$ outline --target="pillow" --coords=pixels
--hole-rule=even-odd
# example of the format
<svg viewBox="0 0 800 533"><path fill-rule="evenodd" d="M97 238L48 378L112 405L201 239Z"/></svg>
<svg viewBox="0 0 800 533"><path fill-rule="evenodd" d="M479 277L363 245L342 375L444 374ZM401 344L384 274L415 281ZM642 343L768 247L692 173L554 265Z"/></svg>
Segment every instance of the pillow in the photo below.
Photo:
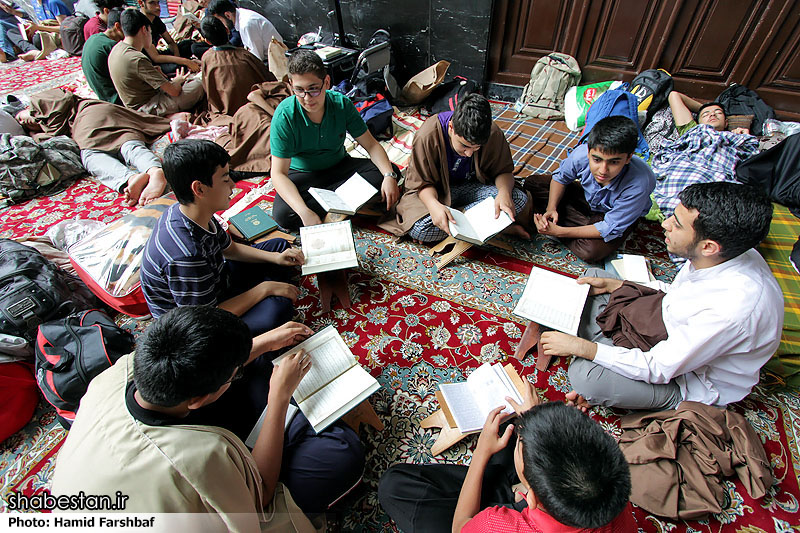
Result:
<svg viewBox="0 0 800 533"><path fill-rule="evenodd" d="M727 130L732 131L737 128L744 128L750 130L755 115L728 115L727 118Z"/></svg>

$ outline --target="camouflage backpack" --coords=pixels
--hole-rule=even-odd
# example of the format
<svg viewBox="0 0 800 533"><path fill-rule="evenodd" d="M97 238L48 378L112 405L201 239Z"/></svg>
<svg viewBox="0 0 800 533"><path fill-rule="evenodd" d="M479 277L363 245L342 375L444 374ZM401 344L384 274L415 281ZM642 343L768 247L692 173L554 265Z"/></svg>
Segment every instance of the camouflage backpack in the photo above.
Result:
<svg viewBox="0 0 800 533"><path fill-rule="evenodd" d="M564 118L564 99L569 88L579 83L581 76L580 68L576 60L568 54L553 52L539 59L532 70L529 83L525 86L522 95L515 105L516 110L530 117L548 120L558 120Z"/></svg>

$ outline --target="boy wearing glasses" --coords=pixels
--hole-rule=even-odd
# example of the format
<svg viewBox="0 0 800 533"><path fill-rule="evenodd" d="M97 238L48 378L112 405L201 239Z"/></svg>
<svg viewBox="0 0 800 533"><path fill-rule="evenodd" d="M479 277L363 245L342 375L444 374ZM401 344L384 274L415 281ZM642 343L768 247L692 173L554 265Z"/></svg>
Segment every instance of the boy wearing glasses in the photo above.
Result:
<svg viewBox="0 0 800 533"><path fill-rule="evenodd" d="M380 191L382 203L388 211L397 201L401 193L397 183L398 169L390 161L383 148L372 135L355 107L346 96L330 90L331 81L318 54L309 50L301 50L293 54L288 65L290 80L294 95L282 101L275 112L270 129L271 177L277 193L273 208L273 217L281 227L292 229L319 224L326 213L307 191L311 187L333 190L357 172ZM352 158L345 152L344 145L347 132L369 153L369 159Z"/></svg>
<svg viewBox="0 0 800 533"><path fill-rule="evenodd" d="M188 306L174 309L156 321L139 337L135 353L126 355L92 381L55 465L52 493L62 495L92 494L109 496L112 503L125 503L118 511L148 513L205 513L201 515L171 517L181 522L161 530L254 531L260 530L287 531L287 517L274 512L284 501L292 515L291 522L305 524L305 532L313 529L303 513L319 513L357 481L363 468L363 448L352 429L336 425L317 435L300 412L286 424L286 414L293 392L313 363L303 351L292 355L260 379L270 384L261 404L269 406L252 451L224 424L206 416L210 409L233 414L239 409L242 384L239 371L246 363L252 340L246 323L229 312L210 306Z"/></svg>

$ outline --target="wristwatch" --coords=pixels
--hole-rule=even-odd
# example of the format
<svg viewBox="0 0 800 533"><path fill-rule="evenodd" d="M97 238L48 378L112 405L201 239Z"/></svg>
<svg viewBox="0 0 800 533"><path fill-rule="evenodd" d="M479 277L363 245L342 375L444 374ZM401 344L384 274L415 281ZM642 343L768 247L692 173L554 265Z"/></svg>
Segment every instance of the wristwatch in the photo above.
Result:
<svg viewBox="0 0 800 533"><path fill-rule="evenodd" d="M390 172L384 173L383 176L385 178L390 177L396 180L400 179L396 172L392 171Z"/></svg>

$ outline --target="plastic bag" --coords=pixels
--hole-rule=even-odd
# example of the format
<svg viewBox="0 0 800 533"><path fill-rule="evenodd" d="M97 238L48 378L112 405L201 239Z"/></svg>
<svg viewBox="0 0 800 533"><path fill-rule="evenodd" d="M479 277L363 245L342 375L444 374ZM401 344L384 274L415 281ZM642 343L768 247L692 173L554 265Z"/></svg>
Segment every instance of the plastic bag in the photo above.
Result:
<svg viewBox="0 0 800 533"><path fill-rule="evenodd" d="M585 125L586 114L590 106L601 94L610 89L615 89L621 86L623 82L617 81L607 81L587 85L571 87L567 92L565 99L564 111L566 124L573 131L577 131Z"/></svg>
<svg viewBox="0 0 800 533"><path fill-rule="evenodd" d="M104 223L94 220L89 220L75 219L62 221L49 228L45 235L52 243L54 247L60 250L65 251L74 244L82 240L88 236L99 231L105 227Z"/></svg>

